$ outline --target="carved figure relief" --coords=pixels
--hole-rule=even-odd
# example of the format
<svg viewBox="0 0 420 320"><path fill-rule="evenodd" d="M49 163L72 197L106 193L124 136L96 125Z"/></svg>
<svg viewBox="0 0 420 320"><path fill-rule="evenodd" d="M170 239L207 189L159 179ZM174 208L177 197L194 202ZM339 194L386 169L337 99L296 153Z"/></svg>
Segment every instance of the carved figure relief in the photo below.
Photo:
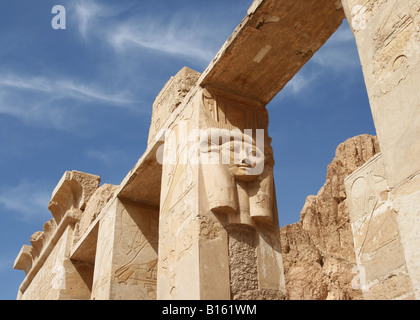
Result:
<svg viewBox="0 0 420 320"><path fill-rule="evenodd" d="M253 224L255 220L271 223L272 219L274 190L273 167L274 164L270 142L267 132L268 122L268 117L265 112L261 118L261 111L240 102L230 101L219 96L212 95L207 90L203 90L203 109L206 116L206 123L211 126L205 130L200 138L201 167L210 211L227 214L230 223Z"/></svg>
<svg viewBox="0 0 420 320"><path fill-rule="evenodd" d="M389 237L393 237L394 229L397 230L396 223L393 210L388 209L386 205L389 191L386 180L385 170L382 164L380 156L375 158L364 167L354 178L351 184L349 199L351 201L354 231L356 232L355 236L356 252L359 256L367 251L372 251L379 246L374 243L383 242L387 242Z"/></svg>

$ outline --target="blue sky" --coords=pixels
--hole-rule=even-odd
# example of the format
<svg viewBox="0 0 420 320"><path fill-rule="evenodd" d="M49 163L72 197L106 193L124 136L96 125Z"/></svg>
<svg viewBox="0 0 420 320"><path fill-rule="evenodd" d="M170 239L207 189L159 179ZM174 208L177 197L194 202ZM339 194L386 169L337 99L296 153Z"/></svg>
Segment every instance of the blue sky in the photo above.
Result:
<svg viewBox="0 0 420 320"><path fill-rule="evenodd" d="M168 79L185 66L202 72L245 15L253 0L179 0L175 1L161 0L70 0L37 1L27 0L2 0L0 10L0 256L0 300L15 299L19 285L24 277L23 271L13 270L13 262L23 244L29 244L30 235L42 229L43 224L52 217L47 207L52 191L66 170L76 170L100 175L103 183L119 184L145 150L149 128L153 101ZM307 195L316 194L325 181L326 168L333 158L337 145L348 138L364 133L375 134L367 96L355 42L347 23L342 26L326 44L267 107L270 115L269 133L272 138L275 158L275 176L280 225L297 222ZM53 5L63 5L66 10L66 30L55 30L50 26L54 16L51 12Z"/></svg>

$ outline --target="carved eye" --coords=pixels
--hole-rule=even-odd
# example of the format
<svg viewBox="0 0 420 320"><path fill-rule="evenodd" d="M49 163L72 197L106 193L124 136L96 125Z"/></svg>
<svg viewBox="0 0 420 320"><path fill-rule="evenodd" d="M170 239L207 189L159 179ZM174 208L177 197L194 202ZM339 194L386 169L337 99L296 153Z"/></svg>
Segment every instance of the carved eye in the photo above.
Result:
<svg viewBox="0 0 420 320"><path fill-rule="evenodd" d="M246 157L254 164L264 160L264 154L255 146L251 146L246 149Z"/></svg>
<svg viewBox="0 0 420 320"><path fill-rule="evenodd" d="M216 144L215 144L210 141L203 141L201 142L200 143L200 148L201 152L209 152L207 153L213 152L217 152L219 150L219 146Z"/></svg>

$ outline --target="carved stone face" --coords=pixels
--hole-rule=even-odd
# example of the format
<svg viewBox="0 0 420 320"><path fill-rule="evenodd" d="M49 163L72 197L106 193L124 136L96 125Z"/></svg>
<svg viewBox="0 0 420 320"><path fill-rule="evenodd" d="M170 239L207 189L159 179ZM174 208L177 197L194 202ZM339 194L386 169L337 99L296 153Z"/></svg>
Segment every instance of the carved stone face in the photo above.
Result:
<svg viewBox="0 0 420 320"><path fill-rule="evenodd" d="M274 187L272 169L273 161L270 140L261 135L261 132L257 132L255 141L250 133L249 135L238 130L231 130L216 128L210 128L201 132L200 141L200 153L202 169L202 177L207 195L208 206L211 211L230 215L229 223L253 225L253 221L257 220L267 223L273 223Z"/></svg>
<svg viewBox="0 0 420 320"><path fill-rule="evenodd" d="M229 170L235 179L242 181L252 181L256 179L259 174L255 174L254 170L258 165L263 165L264 161L264 156L260 150L256 146L251 143L247 142L241 142L233 141L221 146L222 154L225 147L229 149L230 161L228 165Z"/></svg>
<svg viewBox="0 0 420 320"><path fill-rule="evenodd" d="M211 135L208 136L208 140L202 141L202 153L206 154L211 160L213 164L226 165L234 178L241 181L253 181L262 173L264 166L264 153L260 150L251 137L237 132L229 132L228 139L223 139L227 136L220 135L221 131L218 131L217 139L211 139Z"/></svg>

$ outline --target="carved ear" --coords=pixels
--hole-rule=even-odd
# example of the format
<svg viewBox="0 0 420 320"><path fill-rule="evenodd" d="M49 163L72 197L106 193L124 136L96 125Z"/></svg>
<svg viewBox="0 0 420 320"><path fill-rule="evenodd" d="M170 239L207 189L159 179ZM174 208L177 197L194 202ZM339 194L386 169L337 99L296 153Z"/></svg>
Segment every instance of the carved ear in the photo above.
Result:
<svg viewBox="0 0 420 320"><path fill-rule="evenodd" d="M209 208L213 212L228 214L236 214L238 211L238 199L235 180L228 169L226 165L214 164L202 164L201 167L202 175L206 192Z"/></svg>

